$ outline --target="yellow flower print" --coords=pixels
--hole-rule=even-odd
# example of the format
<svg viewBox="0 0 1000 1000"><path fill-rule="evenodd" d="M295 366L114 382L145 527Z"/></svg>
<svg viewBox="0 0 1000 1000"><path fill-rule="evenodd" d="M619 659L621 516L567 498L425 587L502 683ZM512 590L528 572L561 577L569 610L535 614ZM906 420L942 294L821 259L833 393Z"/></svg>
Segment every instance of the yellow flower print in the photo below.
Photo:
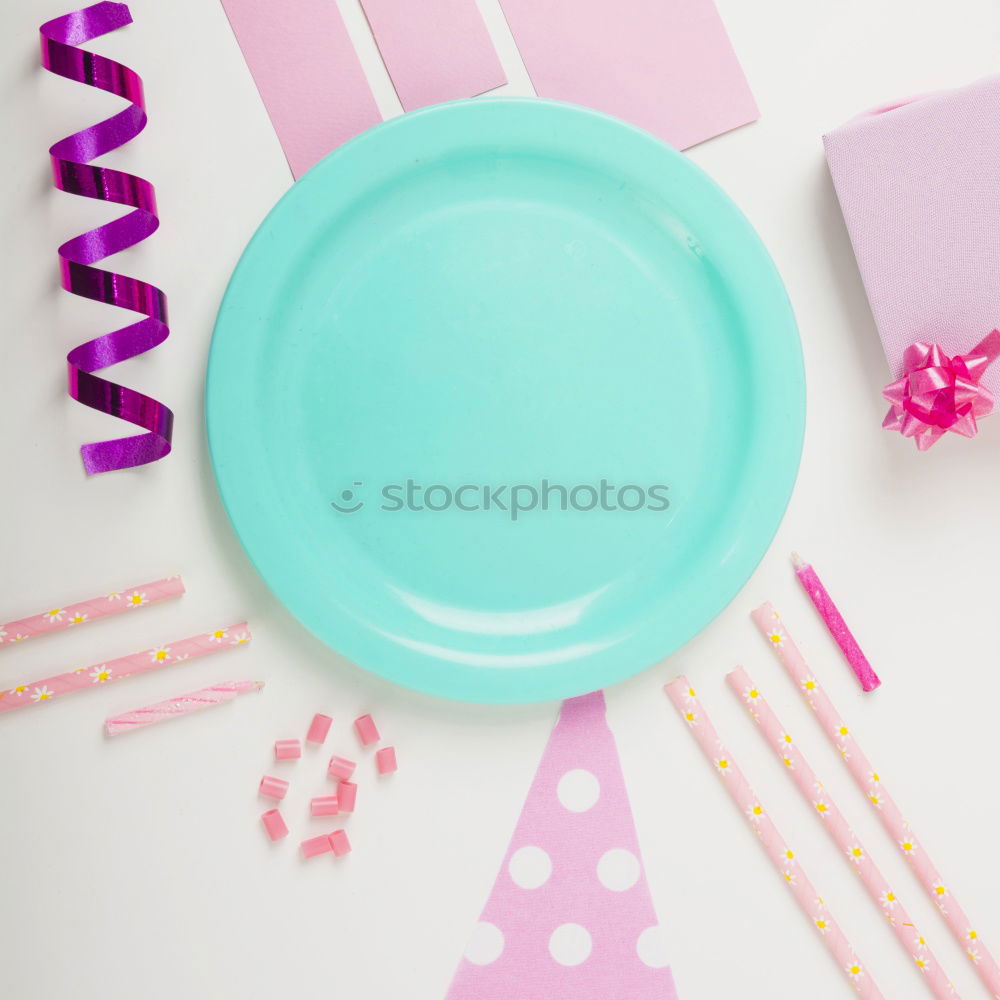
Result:
<svg viewBox="0 0 1000 1000"><path fill-rule="evenodd" d="M872 783L876 784L880 782L880 778L878 772L872 771L869 775L869 779Z"/></svg>
<svg viewBox="0 0 1000 1000"><path fill-rule="evenodd" d="M11 640L13 642L20 642L25 640L29 638L29 636L25 634L20 633L16 633Z"/></svg>
<svg viewBox="0 0 1000 1000"><path fill-rule="evenodd" d="M967 938L970 942L974 942L978 940L978 935L976 931L972 928L968 928L965 933Z"/></svg>
<svg viewBox="0 0 1000 1000"><path fill-rule="evenodd" d="M768 640L776 647L780 647L784 644L786 637L781 626L779 625L770 630L767 635Z"/></svg>
<svg viewBox="0 0 1000 1000"><path fill-rule="evenodd" d="M862 967L856 962L847 966L846 970L852 979L856 981L860 979L864 974Z"/></svg>
<svg viewBox="0 0 1000 1000"><path fill-rule="evenodd" d="M934 897L939 903L943 902L944 898L948 896L948 891L942 883L938 882L932 888L932 890Z"/></svg>
<svg viewBox="0 0 1000 1000"><path fill-rule="evenodd" d="M50 623L60 621L65 613L63 609L55 608L44 613L42 617Z"/></svg>
<svg viewBox="0 0 1000 1000"><path fill-rule="evenodd" d="M797 876L795 872L790 870L785 870L782 874L788 886L793 887L797 885Z"/></svg>
<svg viewBox="0 0 1000 1000"><path fill-rule="evenodd" d="M126 597L126 605L129 607L137 607L142 606L148 603L145 593L143 593L136 591Z"/></svg>
<svg viewBox="0 0 1000 1000"><path fill-rule="evenodd" d="M834 738L840 740L845 740L850 735L849 730L845 724L841 723L834 729Z"/></svg>
<svg viewBox="0 0 1000 1000"><path fill-rule="evenodd" d="M170 652L170 647L160 647L150 651L150 657L152 661L159 663L164 663L171 659Z"/></svg>
<svg viewBox="0 0 1000 1000"><path fill-rule="evenodd" d="M911 838L907 837L899 842L900 849L908 856L913 856L917 850L916 845Z"/></svg>
<svg viewBox="0 0 1000 1000"><path fill-rule="evenodd" d="M813 802L816 811L820 814L821 817L826 818L829 812L829 805L823 800L821 799Z"/></svg>
<svg viewBox="0 0 1000 1000"><path fill-rule="evenodd" d="M689 709L683 713L683 717L686 723L692 728L697 725L697 716L695 712Z"/></svg>
<svg viewBox="0 0 1000 1000"><path fill-rule="evenodd" d="M847 748L846 744L837 744L836 747L837 750L845 761L850 759L850 755Z"/></svg>
<svg viewBox="0 0 1000 1000"><path fill-rule="evenodd" d="M85 623L88 619L88 615L81 612L77 612L68 619L68 625L72 626Z"/></svg>
<svg viewBox="0 0 1000 1000"><path fill-rule="evenodd" d="M758 701L760 697L760 693L758 689L752 685L745 687L743 694L744 698L749 704L753 704Z"/></svg>
<svg viewBox="0 0 1000 1000"><path fill-rule="evenodd" d="M865 856L864 851L860 845L855 843L847 850L847 855L850 860L855 863L859 863L864 860Z"/></svg>
<svg viewBox="0 0 1000 1000"><path fill-rule="evenodd" d="M794 762L792 758L788 755L784 754L781 759L785 766L790 769L794 769Z"/></svg>
<svg viewBox="0 0 1000 1000"><path fill-rule="evenodd" d="M787 847L784 853L786 859L789 863L794 862L795 858L794 852Z"/></svg>
<svg viewBox="0 0 1000 1000"><path fill-rule="evenodd" d="M93 683L103 683L111 679L113 670L104 665L93 668L90 674Z"/></svg>
<svg viewBox="0 0 1000 1000"><path fill-rule="evenodd" d="M877 809L881 809L883 802L882 798L878 792L872 789L869 793L869 802Z"/></svg>
<svg viewBox="0 0 1000 1000"><path fill-rule="evenodd" d="M724 776L728 775L731 771L731 763L726 757L721 757L714 760L714 762L720 774Z"/></svg>
<svg viewBox="0 0 1000 1000"><path fill-rule="evenodd" d="M816 926L820 933L825 935L830 928L830 921L822 915L814 920Z"/></svg>
<svg viewBox="0 0 1000 1000"><path fill-rule="evenodd" d="M885 909L890 910L894 908L898 901L896 896L890 889L886 888L879 896L879 900L881 904Z"/></svg>
<svg viewBox="0 0 1000 1000"><path fill-rule="evenodd" d="M922 950L927 948L927 944L925 939L921 936L918 935L915 939L914 942L917 948Z"/></svg>
<svg viewBox="0 0 1000 1000"><path fill-rule="evenodd" d="M38 687L37 686L31 696L32 700L38 703L50 700L55 694L45 685Z"/></svg>
<svg viewBox="0 0 1000 1000"><path fill-rule="evenodd" d="M979 963L981 958L980 953L975 948L971 948L967 950L967 955L970 960L975 964Z"/></svg>
<svg viewBox="0 0 1000 1000"><path fill-rule="evenodd" d="M764 811L762 807L759 803L755 803L747 810L747 814L753 823L758 823L764 815Z"/></svg>
<svg viewBox="0 0 1000 1000"><path fill-rule="evenodd" d="M816 681L811 676L803 679L801 683L805 692L809 694L814 693L817 689Z"/></svg>
<svg viewBox="0 0 1000 1000"><path fill-rule="evenodd" d="M227 638L228 632L224 629L220 629L209 633L209 640L213 642L222 642Z"/></svg>
<svg viewBox="0 0 1000 1000"><path fill-rule="evenodd" d="M107 601L116 601L121 599L123 593L115 591L116 592L110 592L107 596Z"/></svg>
<svg viewBox="0 0 1000 1000"><path fill-rule="evenodd" d="M792 745L794 741L791 735L787 732L782 732L779 740L779 744L786 745Z"/></svg>
<svg viewBox="0 0 1000 1000"><path fill-rule="evenodd" d="M684 696L690 701L694 701L697 697L696 691L693 687L689 685L685 692Z"/></svg>
<svg viewBox="0 0 1000 1000"><path fill-rule="evenodd" d="M248 633L244 632L235 633L230 644L234 645L239 645L249 643L250 637Z"/></svg>
<svg viewBox="0 0 1000 1000"><path fill-rule="evenodd" d="M924 953L919 953L913 956L916 965L922 972L926 972L930 967L930 960Z"/></svg>
<svg viewBox="0 0 1000 1000"><path fill-rule="evenodd" d="M26 692L29 686L26 685L20 685L11 690L10 694L11 693L16 696L20 696Z"/></svg>

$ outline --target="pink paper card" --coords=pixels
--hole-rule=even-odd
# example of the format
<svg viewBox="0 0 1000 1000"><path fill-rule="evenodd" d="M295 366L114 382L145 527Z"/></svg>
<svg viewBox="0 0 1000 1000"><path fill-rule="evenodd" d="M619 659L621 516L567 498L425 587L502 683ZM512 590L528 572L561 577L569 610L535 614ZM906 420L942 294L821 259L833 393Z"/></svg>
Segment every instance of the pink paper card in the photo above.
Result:
<svg viewBox="0 0 1000 1000"><path fill-rule="evenodd" d="M639 126L681 150L756 119L760 114L721 20L712 0L499 0L538 96L572 102L614 115Z"/></svg>
<svg viewBox="0 0 1000 1000"><path fill-rule="evenodd" d="M405 112L444 101L476 96L506 83L507 79L475 0L360 0L385 65Z"/></svg>
<svg viewBox="0 0 1000 1000"><path fill-rule="evenodd" d="M363 130L383 121L335 0L296 0L284 4L271 0L221 0L294 175L297 179L321 158Z"/></svg>

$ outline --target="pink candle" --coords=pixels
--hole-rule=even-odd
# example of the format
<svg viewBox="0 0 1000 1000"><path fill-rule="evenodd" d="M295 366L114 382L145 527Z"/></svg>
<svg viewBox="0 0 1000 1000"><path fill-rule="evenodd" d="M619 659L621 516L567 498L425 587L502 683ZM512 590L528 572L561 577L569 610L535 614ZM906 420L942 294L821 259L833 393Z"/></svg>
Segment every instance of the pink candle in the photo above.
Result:
<svg viewBox="0 0 1000 1000"><path fill-rule="evenodd" d="M797 553L792 553L792 559L796 574L805 591L816 608L830 633L839 646L865 692L870 692L880 686L881 682L868 661L832 599L810 564L805 563Z"/></svg>
<svg viewBox="0 0 1000 1000"><path fill-rule="evenodd" d="M259 681L236 681L222 683L140 708L106 720L105 727L107 735L112 736L150 725L183 715L195 713L233 700L242 693L261 690L265 684Z"/></svg>

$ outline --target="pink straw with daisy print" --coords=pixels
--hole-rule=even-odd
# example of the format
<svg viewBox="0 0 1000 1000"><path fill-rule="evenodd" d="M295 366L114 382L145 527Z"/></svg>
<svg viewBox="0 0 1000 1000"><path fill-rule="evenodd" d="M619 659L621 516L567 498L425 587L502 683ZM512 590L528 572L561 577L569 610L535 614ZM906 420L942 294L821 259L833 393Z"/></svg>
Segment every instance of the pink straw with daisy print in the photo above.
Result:
<svg viewBox="0 0 1000 1000"><path fill-rule="evenodd" d="M819 933L824 944L859 995L867 1000L879 1000L883 995L862 965L844 935L799 864L794 852L789 849L737 765L722 743L702 707L694 690L685 677L679 677L663 688L707 758L711 761L725 788L743 813L797 902Z"/></svg>
<svg viewBox="0 0 1000 1000"><path fill-rule="evenodd" d="M58 697L171 665L249 643L251 638L246 621L236 625L148 649L89 667L84 667L29 684L21 684L9 689L0 691L0 713L43 703Z"/></svg>
<svg viewBox="0 0 1000 1000"><path fill-rule="evenodd" d="M833 743L858 786L865 794L886 830L933 901L955 938L961 943L980 978L996 1000L1000 1000L1000 969L918 841L876 772L828 697L816 680L773 606L768 602L752 613L752 618L775 652L786 671L815 714L827 738Z"/></svg>
<svg viewBox="0 0 1000 1000"><path fill-rule="evenodd" d="M726 676L731 689L742 701L771 748L785 766L787 772L836 844L852 865L870 896L887 920L900 943L922 974L931 993L941 1000L952 1000L958 996L943 970L916 929L908 914L837 806L828 794L787 730L782 725L744 668L738 667Z"/></svg>
<svg viewBox="0 0 1000 1000"><path fill-rule="evenodd" d="M61 607L55 607L41 613L0 625L0 648L42 635L75 626L182 595L186 590L179 574L149 583L129 588Z"/></svg>

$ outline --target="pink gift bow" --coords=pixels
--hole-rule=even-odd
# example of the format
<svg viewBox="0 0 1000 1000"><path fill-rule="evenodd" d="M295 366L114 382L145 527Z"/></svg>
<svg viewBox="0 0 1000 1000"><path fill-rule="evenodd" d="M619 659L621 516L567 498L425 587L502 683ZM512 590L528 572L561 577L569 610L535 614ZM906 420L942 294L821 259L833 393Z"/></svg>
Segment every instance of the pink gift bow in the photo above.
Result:
<svg viewBox="0 0 1000 1000"><path fill-rule="evenodd" d="M993 408L993 395L979 383L984 372L1000 355L1000 331L995 329L967 354L949 357L938 344L915 342L903 354L903 376L885 388L882 395L892 404L883 424L886 429L899 431L904 437L914 437L918 450L925 451L949 430L970 438L978 432L977 419L990 413Z"/></svg>

